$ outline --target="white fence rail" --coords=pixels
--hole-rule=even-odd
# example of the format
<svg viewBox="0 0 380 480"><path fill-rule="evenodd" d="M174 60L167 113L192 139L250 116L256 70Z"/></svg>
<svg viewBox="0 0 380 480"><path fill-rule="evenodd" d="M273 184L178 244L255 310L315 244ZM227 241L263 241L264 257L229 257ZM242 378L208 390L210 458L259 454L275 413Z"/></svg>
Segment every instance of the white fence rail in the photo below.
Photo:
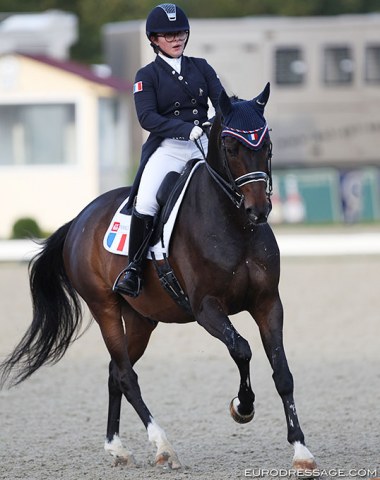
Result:
<svg viewBox="0 0 380 480"><path fill-rule="evenodd" d="M373 233L339 233L329 234L321 233L277 234L276 236L282 257L323 256L365 255L380 255L380 232ZM28 261L42 248L37 244L30 240L4 240L0 242L0 261Z"/></svg>

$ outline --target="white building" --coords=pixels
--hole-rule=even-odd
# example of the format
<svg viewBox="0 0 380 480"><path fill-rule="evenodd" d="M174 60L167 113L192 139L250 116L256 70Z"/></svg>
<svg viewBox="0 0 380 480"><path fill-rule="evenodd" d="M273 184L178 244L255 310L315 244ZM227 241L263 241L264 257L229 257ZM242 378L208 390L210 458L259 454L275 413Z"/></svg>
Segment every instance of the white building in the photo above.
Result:
<svg viewBox="0 0 380 480"><path fill-rule="evenodd" d="M11 16L0 24L0 238L9 238L13 224L22 217L30 217L36 220L44 231L50 232L71 219L94 198L105 191L130 182L131 172L130 135L131 85L125 81L67 60L69 47L77 37L75 16L61 12L48 12L41 14L24 14Z"/></svg>
<svg viewBox="0 0 380 480"><path fill-rule="evenodd" d="M129 84L120 80L100 77L87 68L73 63L39 55L8 54L0 56L0 204L1 213L0 237L5 238L10 236L13 223L21 217L33 217L45 231L52 231L75 216L87 204L102 192L127 183L129 135L129 109L127 105Z"/></svg>

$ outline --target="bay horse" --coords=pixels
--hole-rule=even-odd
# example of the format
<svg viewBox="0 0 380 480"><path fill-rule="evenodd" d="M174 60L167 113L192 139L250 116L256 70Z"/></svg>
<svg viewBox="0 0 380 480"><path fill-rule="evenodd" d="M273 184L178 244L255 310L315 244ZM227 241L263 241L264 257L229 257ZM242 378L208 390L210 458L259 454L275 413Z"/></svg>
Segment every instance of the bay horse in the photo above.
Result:
<svg viewBox="0 0 380 480"><path fill-rule="evenodd" d="M240 385L237 396L230 402L230 413L235 422L246 423L253 419L255 395L252 390L250 376L251 349L247 341L238 334L228 316L247 310L258 325L264 348L272 368L275 386L282 400L287 424L287 439L294 448L293 467L304 471L315 467L315 459L306 446L297 415L293 395L293 379L288 366L283 344L283 309L279 293L280 259L279 248L267 220L271 207L271 140L263 112L271 91L268 84L258 96L249 101L229 98L223 90L220 97L220 109L211 128L207 159L194 173L186 192L178 216L170 245L170 264L189 302L189 309L182 308L163 288L151 260L145 263L143 291L136 299L112 292L114 281L126 263L125 257L113 254L103 249L103 238L115 211L128 196L130 188L118 188L99 196L71 221L61 227L43 243L43 248L29 264L30 285L33 305L33 321L19 344L1 366L2 383L19 384L45 364L58 362L81 331L82 315L80 297L84 300L99 327L110 356L108 388L109 402L105 449L119 462L134 465L134 456L122 444L119 434L121 400L124 395L144 424L149 439L156 447L155 463L175 469L182 467L177 454L143 400L134 367L145 351L152 332L159 322L174 323L198 322L207 332L224 343L240 374Z"/></svg>

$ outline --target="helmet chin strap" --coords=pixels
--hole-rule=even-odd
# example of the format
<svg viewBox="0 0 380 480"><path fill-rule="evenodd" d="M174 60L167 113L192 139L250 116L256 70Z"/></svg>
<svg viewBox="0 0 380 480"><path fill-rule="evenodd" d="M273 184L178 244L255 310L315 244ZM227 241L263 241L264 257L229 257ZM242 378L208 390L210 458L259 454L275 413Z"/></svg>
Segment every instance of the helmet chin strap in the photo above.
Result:
<svg viewBox="0 0 380 480"><path fill-rule="evenodd" d="M166 56L166 57L171 58L175 58L165 52L162 48L152 42L150 44L154 50L156 54L159 52Z"/></svg>

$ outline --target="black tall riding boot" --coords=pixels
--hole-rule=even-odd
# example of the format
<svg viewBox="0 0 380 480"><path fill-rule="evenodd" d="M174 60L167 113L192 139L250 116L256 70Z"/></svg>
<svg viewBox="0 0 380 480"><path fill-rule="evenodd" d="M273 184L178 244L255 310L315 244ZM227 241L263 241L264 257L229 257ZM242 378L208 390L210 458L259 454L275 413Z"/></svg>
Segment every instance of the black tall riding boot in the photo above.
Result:
<svg viewBox="0 0 380 480"><path fill-rule="evenodd" d="M142 265L145 258L153 228L153 216L145 215L138 213L134 208L132 215L130 229L129 248L128 253L129 263L126 269L120 273L113 287L113 291L133 297L137 297L140 292L142 284Z"/></svg>

